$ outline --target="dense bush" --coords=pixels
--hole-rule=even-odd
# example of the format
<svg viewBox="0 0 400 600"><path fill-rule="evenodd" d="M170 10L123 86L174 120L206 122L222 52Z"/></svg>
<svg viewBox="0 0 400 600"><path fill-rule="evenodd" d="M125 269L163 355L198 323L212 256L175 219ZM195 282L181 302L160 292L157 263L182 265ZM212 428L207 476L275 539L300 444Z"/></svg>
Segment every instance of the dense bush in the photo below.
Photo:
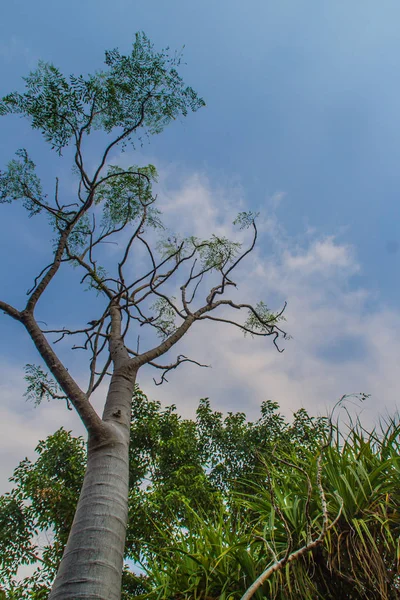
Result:
<svg viewBox="0 0 400 600"><path fill-rule="evenodd" d="M345 437L325 419L310 417L303 409L296 413L291 423L284 419L273 402L263 402L260 419L250 423L243 413L229 413L226 417L212 410L208 400L201 400L194 420L180 418L174 407L164 409L137 390L133 405L131 436L130 515L126 547L127 566L123 579L123 598L223 600L241 598L251 584L274 563L282 563L254 593L254 598L333 599L396 599L400 593L398 570L398 541L400 533L399 427L392 421L380 432L367 433L358 423L350 429ZM24 598L45 599L67 537L85 468L84 441L61 429L37 447L37 462L23 460L13 474L14 490L0 499L1 578L7 600ZM28 562L37 568L32 576L20 581L16 575L19 566ZM318 539L313 548L292 560L291 553Z"/></svg>

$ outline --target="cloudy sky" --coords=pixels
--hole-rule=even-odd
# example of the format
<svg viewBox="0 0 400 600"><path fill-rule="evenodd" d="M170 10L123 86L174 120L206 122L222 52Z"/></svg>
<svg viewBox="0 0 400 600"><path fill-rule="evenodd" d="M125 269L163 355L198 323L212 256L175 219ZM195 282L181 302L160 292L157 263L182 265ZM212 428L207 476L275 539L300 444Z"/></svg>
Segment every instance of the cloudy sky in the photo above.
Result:
<svg viewBox="0 0 400 600"><path fill-rule="evenodd" d="M158 48L184 49L183 77L203 96L208 106L149 141L136 156L131 151L121 160L156 165L160 173L159 202L168 226L185 234L208 235L212 232L236 236L232 221L239 210L259 210L260 241L257 249L237 276L241 298L255 301L263 299L274 309L287 300L286 329L293 337L280 355L268 340L243 339L240 333L225 327L196 328L178 350L212 366L208 371L189 367L174 373L166 386L154 388L151 371L144 372L139 382L150 397L176 404L182 413L191 416L200 397L209 396L217 409L245 411L254 419L263 399L277 400L287 415L303 406L315 414L325 414L344 393L365 392L372 395L363 406L364 418L370 423L398 408L398 367L400 352L400 288L397 276L400 254L400 118L399 114L400 76L400 4L395 1L332 1L206 0L197 3L180 0L138 2L134 0L71 0L68 4L39 0L15 0L3 9L0 30L1 95L22 87L21 77L34 68L39 59L52 62L67 74L92 72L101 67L104 50L116 47L128 53L136 31L144 30ZM38 361L31 343L19 325L0 314L0 491L6 489L13 467L26 455L31 456L37 441L62 425L81 433L77 418L60 404L45 404L36 409L24 400L23 366ZM48 263L51 232L14 207L0 206L0 297L20 308L35 275ZM3 168L18 147L27 147L46 183L58 175L67 190L70 183L70 166L52 157L37 132L33 134L24 120L8 117L1 122L0 164ZM62 326L78 320L81 301L84 323L91 317L89 296L81 296L74 277L65 272L39 306L40 318ZM82 357L71 356L63 349L72 373L83 382ZM102 394L95 401L101 406Z"/></svg>

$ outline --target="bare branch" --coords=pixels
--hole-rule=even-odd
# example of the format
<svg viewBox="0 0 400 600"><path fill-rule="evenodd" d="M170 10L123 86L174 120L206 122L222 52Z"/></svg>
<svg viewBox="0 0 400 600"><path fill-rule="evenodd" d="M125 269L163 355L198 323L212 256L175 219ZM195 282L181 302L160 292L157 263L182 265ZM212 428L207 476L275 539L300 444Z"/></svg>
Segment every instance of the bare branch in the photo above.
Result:
<svg viewBox="0 0 400 600"><path fill-rule="evenodd" d="M38 300L58 270L62 261L62 257L70 230L70 227L67 227L60 236L54 256L53 262L51 266L47 271L40 282L36 287L29 299L26 306L26 311L33 312Z"/></svg>
<svg viewBox="0 0 400 600"><path fill-rule="evenodd" d="M121 261L118 265L118 271L122 285L124 285L123 267L127 259L134 241L139 234L142 229L147 217L147 212L146 207L144 207L143 214L139 224L130 238L126 246L124 254Z"/></svg>
<svg viewBox="0 0 400 600"><path fill-rule="evenodd" d="M159 293L156 289L157 286L153 285L156 275L157 268L154 256L152 250L149 245L147 241L142 237L138 235L138 238L145 246L148 251L153 267L152 276L151 275L150 286L151 290L153 293L161 298L163 298L176 313L179 316L183 319L184 317L180 310L175 306L167 295ZM177 269L180 263L177 260L177 265L171 271L168 275L168 277ZM164 279L162 283L164 283L166 279Z"/></svg>
<svg viewBox="0 0 400 600"><path fill-rule="evenodd" d="M71 411L73 410L70 403L68 396L56 394L48 385L42 381L40 383L40 387L42 388L43 396L45 392L54 399L65 400L67 405L67 409Z"/></svg>
<svg viewBox="0 0 400 600"><path fill-rule="evenodd" d="M161 378L158 382L155 378L153 378L154 384L158 386L163 384L164 382L168 383L168 380L166 378L167 373L175 369L185 362L191 363L203 368L210 368L210 365L206 365L199 362L193 359L188 358L184 355L179 355L174 363L167 365L161 365L150 360L147 364L153 367L163 371ZM139 356L138 351L134 351L128 348L127 349L129 353L136 357Z"/></svg>
<svg viewBox="0 0 400 600"><path fill-rule="evenodd" d="M98 377L97 379L93 384L91 388L88 388L87 395L88 397L99 387L103 380L106 375L112 375L108 371L112 361L111 362L111 357L109 356L101 372L99 373L94 373L99 376Z"/></svg>
<svg viewBox="0 0 400 600"><path fill-rule="evenodd" d="M83 334L88 336L90 331L92 336L96 334L95 328L97 327L102 320L106 317L106 312L100 320L91 321L89 324L89 327L74 330L65 328L59 329L50 329L42 330L42 333L47 334L61 334L53 343L57 343L65 338L65 336L69 336ZM106 334L98 334L104 337L107 337Z"/></svg>
<svg viewBox="0 0 400 600"><path fill-rule="evenodd" d="M132 364L137 368L152 361L166 353L170 348L178 342L189 329L196 319L195 315L189 315L184 320L182 324L166 339L157 346L150 350L139 355L132 360Z"/></svg>
<svg viewBox="0 0 400 600"><path fill-rule="evenodd" d="M85 277L90 277L95 284L104 292L111 301L114 297L114 291L109 288L105 285L104 280L100 279L95 270L79 256L70 252L68 246L65 247L69 259L78 262L87 272L83 278L82 277L81 283L87 278Z"/></svg>
<svg viewBox="0 0 400 600"><path fill-rule="evenodd" d="M128 288L130 291L136 285L140 283L150 277L169 261L175 257L182 249L182 244L174 254L170 255L164 259L157 265L152 267L153 268L144 275L133 282ZM165 276L160 274L154 276L153 283L159 278L165 278L177 270L175 266L171 271L168 272ZM132 291L131 294L131 298L133 299L135 295L145 287L147 287L151 284L147 283Z"/></svg>
<svg viewBox="0 0 400 600"><path fill-rule="evenodd" d="M22 321L22 316L20 312L12 306L2 301L0 301L0 310L7 314L14 319L18 321Z"/></svg>
<svg viewBox="0 0 400 600"><path fill-rule="evenodd" d="M53 261L52 263L50 263L45 267L43 268L37 277L35 277L33 286L27 291L27 295L29 295L34 291L38 284L39 279L40 279L45 272L53 265ZM64 259L62 259L61 262L64 262Z"/></svg>
<svg viewBox="0 0 400 600"><path fill-rule="evenodd" d="M129 361L129 354L123 341L122 332L122 327L121 308L117 303L113 302L110 307L111 327L109 340L110 356L115 368L117 369L123 364Z"/></svg>
<svg viewBox="0 0 400 600"><path fill-rule="evenodd" d="M106 162L108 156L113 147L114 147L124 139L128 137L137 129L141 126L144 120L146 103L150 100L151 94L149 93L142 103L141 108L141 112L140 117L136 124L124 131L115 139L108 145L103 154L100 164L95 173L91 185L93 190L101 184L104 180L96 181L103 168Z"/></svg>
<svg viewBox="0 0 400 600"><path fill-rule="evenodd" d="M50 345L33 316L29 311L24 311L21 315L21 320L35 345L39 353L59 385L71 402L79 415L88 432L96 437L103 435L103 423L85 395L56 354Z"/></svg>
<svg viewBox="0 0 400 600"><path fill-rule="evenodd" d="M58 209L61 210L61 206L60 206L58 197L59 189L59 178L57 177L56 176L55 194L55 202Z"/></svg>
<svg viewBox="0 0 400 600"><path fill-rule="evenodd" d="M194 288L191 296L189 300L187 300L187 304L190 305L195 298L198 288L200 285L203 279L204 273L201 273L201 274Z"/></svg>
<svg viewBox="0 0 400 600"><path fill-rule="evenodd" d="M153 267L143 276L131 284L128 289L130 289L150 276L150 282L131 292L132 300L137 292L145 287L150 287L149 291L136 301L138 303L142 301L153 292L160 297L162 297L167 300L167 297L157 292L156 289L165 283L179 268L183 263L191 259L195 254L199 247L204 245L200 245L194 248L188 255L179 258L179 256L183 248L184 242L181 243L173 253L169 255L157 265L150 247L144 239L138 237L146 247L149 253ZM157 271L164 265L172 259L175 259L175 266L165 274L157 274ZM183 318L183 314L179 316Z"/></svg>
<svg viewBox="0 0 400 600"><path fill-rule="evenodd" d="M96 367L97 359L100 354L104 348L109 336L102 336L101 330L104 324L104 320L105 316L98 322L92 323L93 327L98 327L97 330L90 335L87 333L89 343L91 347L92 353L92 358L90 362L90 377L88 387L86 394L88 398L93 391L96 374ZM99 342L101 338L102 342L99 349ZM94 337L94 341L92 344L92 337Z"/></svg>
<svg viewBox="0 0 400 600"><path fill-rule="evenodd" d="M232 320L218 317L214 317L210 315L205 315L198 318L203 320L205 319L232 325L240 329L244 332L257 336L261 337L274 336L273 342L278 351L281 353L285 350L281 349L277 346L277 340L279 336L280 329L276 327L271 325L271 331L267 332L258 332L250 329L243 325ZM286 335L283 331L283 338ZM276 331L273 329L277 329Z"/></svg>
<svg viewBox="0 0 400 600"><path fill-rule="evenodd" d="M166 378L166 374L172 370L176 369L180 364L187 362L191 363L203 368L209 368L211 365L206 365L198 362L183 355L178 355L176 362L167 366L159 365L152 361L148 364L158 369L162 369L163 371L161 378L158 382L153 378L155 385L161 385L165 382L168 383L168 380Z"/></svg>
<svg viewBox="0 0 400 600"><path fill-rule="evenodd" d="M24 192L25 196L31 200L35 205L51 214L53 216L67 223L68 223L68 219L66 214L60 214L60 210L52 207L42 202L33 196L30 191L28 186L23 183ZM58 179L57 184L56 193L58 196Z"/></svg>
<svg viewBox="0 0 400 600"><path fill-rule="evenodd" d="M247 255L251 253L255 246L258 234L256 225L253 219L252 224L254 231L253 239L251 244L249 248L236 259L226 272L222 272L223 277L220 285L212 289L211 294L207 298L207 302L210 304L214 302L215 297L217 294L221 295L225 292L225 287L227 284L232 285L236 285L228 279L229 273L233 271L236 267Z"/></svg>
<svg viewBox="0 0 400 600"><path fill-rule="evenodd" d="M181 297L183 306L186 314L188 315L192 314L189 308L188 303L186 299L186 288L185 286L181 286Z"/></svg>

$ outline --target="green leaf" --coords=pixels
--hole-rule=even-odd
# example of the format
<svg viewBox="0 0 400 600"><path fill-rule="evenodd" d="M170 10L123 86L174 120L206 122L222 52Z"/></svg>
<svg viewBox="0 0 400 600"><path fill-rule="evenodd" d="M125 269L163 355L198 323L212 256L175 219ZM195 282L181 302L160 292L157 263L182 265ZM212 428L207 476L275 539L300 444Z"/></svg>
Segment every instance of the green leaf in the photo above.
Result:
<svg viewBox="0 0 400 600"><path fill-rule="evenodd" d="M110 231L116 227L125 225L142 217L146 209L146 224L159 228L161 224L158 218L159 212L151 206L155 199L152 193L152 182L157 181L157 173L153 164L145 167L132 166L126 169L114 166L109 167L103 182L97 187L95 200L96 204L103 204L102 228Z"/></svg>
<svg viewBox="0 0 400 600"><path fill-rule="evenodd" d="M229 238L217 236L213 234L210 239L204 241L199 244L199 252L202 262L202 267L211 269L220 270L227 266L238 254L241 247L240 243L233 242L228 239Z"/></svg>
<svg viewBox="0 0 400 600"><path fill-rule="evenodd" d="M176 320L176 312L165 298L161 297L154 302L150 308L154 314L152 324L156 326L158 334L161 338L165 338L173 334L176 329L175 318ZM173 302L174 298L171 299Z"/></svg>
<svg viewBox="0 0 400 600"><path fill-rule="evenodd" d="M249 228L252 224L254 224L255 219L259 216L259 213L255 213L251 211L246 211L248 212L240 212L237 216L235 220L233 222L234 225L238 225L241 230Z"/></svg>
<svg viewBox="0 0 400 600"><path fill-rule="evenodd" d="M44 398L49 401L56 395L60 394L61 390L57 383L39 366L28 364L25 367L25 380L28 384L27 389L24 395L28 400L32 400L36 406L40 404Z"/></svg>
<svg viewBox="0 0 400 600"><path fill-rule="evenodd" d="M176 69L180 63L179 56L168 56L166 51L156 52L149 40L143 33L137 33L131 54L124 56L116 49L105 52L105 69L87 77L71 75L68 79L53 65L45 62L38 62L38 68L25 78L25 93L14 92L3 97L0 103L0 115L19 114L29 118L34 129L38 129L58 153L74 139L78 138L80 131L90 134L92 128L100 129L108 133L115 129L122 131L121 142L126 143L134 131L140 129L149 134L160 133L169 122L181 116L186 116L189 110L194 111L205 105L191 87L185 86Z"/></svg>
<svg viewBox="0 0 400 600"><path fill-rule="evenodd" d="M264 302L260 300L257 304L254 311L249 310L247 319L244 324L245 327L255 332L265 333L270 331L272 327L282 321L286 320L282 314L274 313L270 310ZM290 337L286 335L286 340ZM246 330L244 334L248 333Z"/></svg>
<svg viewBox="0 0 400 600"><path fill-rule="evenodd" d="M0 203L10 203L13 201L21 200L29 215L31 217L39 213L42 209L38 203L46 204L43 194L40 180L35 172L35 165L28 155L26 149L21 149L16 152L18 159L14 159L10 161L5 172L0 172Z"/></svg>

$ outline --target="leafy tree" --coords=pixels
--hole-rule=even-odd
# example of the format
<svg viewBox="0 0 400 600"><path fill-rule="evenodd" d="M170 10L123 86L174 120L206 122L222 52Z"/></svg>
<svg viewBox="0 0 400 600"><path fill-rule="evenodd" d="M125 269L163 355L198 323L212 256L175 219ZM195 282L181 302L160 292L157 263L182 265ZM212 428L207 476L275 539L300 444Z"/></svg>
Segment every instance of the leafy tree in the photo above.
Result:
<svg viewBox="0 0 400 600"><path fill-rule="evenodd" d="M360 425L353 426L344 440L339 434L327 440L316 453L303 445L301 457L294 446L278 446L274 454L259 455L261 464L258 476L248 480L248 491L232 495L237 507L236 516L232 512L232 499L222 504L219 511L209 514L188 505L188 521L186 530L178 529L164 537L164 542L147 566L147 600L161 600L165 598L232 600L268 599L291 600L337 599L366 600L373 598L396 600L400 593L398 542L400 533L399 448L399 425L393 422L385 427L381 435L366 432Z"/></svg>
<svg viewBox="0 0 400 600"><path fill-rule="evenodd" d="M179 355L175 361L160 364L156 360L174 347L195 323L210 321L227 323L250 335L271 336L275 344L279 335L285 335L279 326L282 313L271 313L265 304L236 303L225 295L234 285L234 269L254 248L257 236L254 214L239 214L237 225L251 229L253 238L247 249L223 237L212 236L208 239L170 237L162 238L162 225L152 188L157 176L154 165L123 167L117 165L115 152L139 141L145 135L159 134L171 121L203 107L204 103L191 87L186 87L178 72L180 57L156 51L144 34L137 34L131 54L124 56L117 49L105 53L105 69L92 75L66 77L53 65L42 62L25 80L25 92L12 92L0 101L0 115L16 114L25 117L59 155L71 156L76 180L76 192L73 199L63 193L57 179L54 194L46 194L28 150L20 150L0 176L0 201L4 203L20 202L31 217L46 216L52 231L53 245L48 247L49 261L36 277L26 302L18 308L1 299L0 310L23 326L34 344L44 365L29 365L27 373L28 393L37 403L45 399L63 399L76 410L88 433L88 456L86 473L71 531L50 596L51 600L93 598L112 600L120 598L128 507L129 461L129 430L132 397L139 369L146 364L162 370L161 381L170 370L192 359ZM35 310L50 286L68 266L75 266L82 274L82 284L99 296L91 321L75 330L64 323L48 330L37 319ZM75 345L89 354L87 389L82 389L68 366L56 352L51 341L75 337ZM90 401L91 394L107 379L110 383L102 415L97 413ZM139 272L131 273L132 253L137 246L146 253ZM97 166L93 167L93 154L87 151L88 137L96 135L96 148L103 147ZM104 251L104 242L120 242L114 264ZM140 349L136 335L144 329L156 333L160 339L145 338L146 347ZM228 313L230 309L235 315L244 311L247 316L237 323ZM154 245L152 229L160 231L161 241Z"/></svg>
<svg viewBox="0 0 400 600"><path fill-rule="evenodd" d="M260 481L258 452L294 444L305 451L319 447L326 425L325 419L312 419L304 410L298 411L290 425L279 413L277 404L270 402L262 403L260 419L249 423L243 413L230 413L224 418L220 412L213 411L207 398L200 401L195 420L181 418L173 406L163 409L159 402L151 401L137 389L132 404L130 462L129 522L124 557L146 566L156 560L168 537L172 539L192 526L192 515L194 511L213 519L228 504L233 515L232 493L249 489L244 480ZM74 438L62 428L37 446L37 461L22 460L11 478L15 488L0 499L0 565L0 578L7 582L7 590L17 589L20 598L30 597L39 584L49 587L63 551L78 499L86 462L83 438ZM123 579L123 593L128 597L148 584L125 569ZM19 584L14 575L20 565L38 563L34 576ZM43 535L46 531L47 535L43 546ZM38 539L35 532L42 532Z"/></svg>
<svg viewBox="0 0 400 600"><path fill-rule="evenodd" d="M255 598L306 599L315 598L365 600L370 598L397 599L399 592L397 541L400 533L398 473L399 469L399 426L390 422L379 436L356 425L343 438L338 429L329 440L326 419L311 417L301 409L290 424L279 414L277 404L264 402L259 420L250 423L241 412L224 416L211 409L208 400L201 400L194 420L180 418L173 407L162 408L158 402L149 401L138 389L134 397L131 430L129 520L124 557L142 565L145 574L139 576L125 568L122 587L123 598L145 597L153 600L167 598ZM61 429L38 446L36 462L22 461L13 474L14 490L2 498L0 504L0 532L2 553L0 578L7 583L7 598L46 598L76 505L85 464L84 443ZM41 560L34 576L18 583L13 576L19 564L34 561L38 553ZM41 552L35 547L33 533L38 530L52 531L52 535Z"/></svg>
<svg viewBox="0 0 400 600"><path fill-rule="evenodd" d="M0 514L1 580L7 583L10 598L47 598L49 584L53 579L68 537L85 471L86 455L83 439L72 436L62 428L37 446L36 451L39 456L34 464L27 459L23 460L15 470L11 481L16 485L11 493L0 497ZM38 562L40 566L32 576L23 582L13 579L18 567L27 564L33 564ZM46 540L46 544L39 549L38 531Z"/></svg>

